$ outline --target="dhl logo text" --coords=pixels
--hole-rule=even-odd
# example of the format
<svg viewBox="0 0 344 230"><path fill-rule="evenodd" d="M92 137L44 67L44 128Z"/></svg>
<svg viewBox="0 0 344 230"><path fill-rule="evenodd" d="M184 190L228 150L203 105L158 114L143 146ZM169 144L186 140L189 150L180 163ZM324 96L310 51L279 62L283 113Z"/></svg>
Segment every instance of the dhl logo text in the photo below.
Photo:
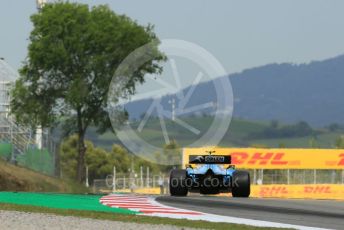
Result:
<svg viewBox="0 0 344 230"><path fill-rule="evenodd" d="M339 161L338 165L340 166L344 166L344 153L343 153L339 155L340 160Z"/></svg>
<svg viewBox="0 0 344 230"><path fill-rule="evenodd" d="M329 186L305 186L304 188L304 192L308 194L316 194L331 193L331 187Z"/></svg>
<svg viewBox="0 0 344 230"><path fill-rule="evenodd" d="M274 152L260 153L258 152L251 155L251 154L244 152L235 152L230 154L232 159L232 163L238 165L242 164L255 165L265 165L269 164L274 165L287 165L289 161L283 160L285 153L272 153Z"/></svg>
<svg viewBox="0 0 344 230"><path fill-rule="evenodd" d="M259 195L263 197L276 196L281 195L285 195L289 193L287 187L283 186L274 186L272 187L261 187L259 193Z"/></svg>

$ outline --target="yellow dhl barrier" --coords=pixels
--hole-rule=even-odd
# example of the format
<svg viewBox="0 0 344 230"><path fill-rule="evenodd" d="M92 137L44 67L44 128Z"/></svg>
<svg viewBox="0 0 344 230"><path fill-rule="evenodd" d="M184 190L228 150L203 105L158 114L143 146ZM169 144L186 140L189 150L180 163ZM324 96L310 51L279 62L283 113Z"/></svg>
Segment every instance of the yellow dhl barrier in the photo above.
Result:
<svg viewBox="0 0 344 230"><path fill-rule="evenodd" d="M324 184L309 184L305 185L251 185L251 193L250 197L263 198L278 198L301 199L327 199L344 200L344 185Z"/></svg>
<svg viewBox="0 0 344 230"><path fill-rule="evenodd" d="M232 163L239 168L252 169L344 169L344 149L270 149L248 148L227 148L205 147L203 148L187 148L183 149L183 165L188 164L190 155L205 155L207 151L215 151L214 155L230 155L232 159Z"/></svg>
<svg viewBox="0 0 344 230"><path fill-rule="evenodd" d="M251 185L251 193L250 197L257 198L273 198L296 199L319 199L340 200L344 200L344 185L324 184L319 184L289 185L276 185ZM157 188L145 188L135 189L133 193L139 194L143 194L160 195L160 188L156 187ZM116 192L122 192L128 193L132 192L128 189L124 190L119 190ZM224 193L220 196L230 196L232 194Z"/></svg>

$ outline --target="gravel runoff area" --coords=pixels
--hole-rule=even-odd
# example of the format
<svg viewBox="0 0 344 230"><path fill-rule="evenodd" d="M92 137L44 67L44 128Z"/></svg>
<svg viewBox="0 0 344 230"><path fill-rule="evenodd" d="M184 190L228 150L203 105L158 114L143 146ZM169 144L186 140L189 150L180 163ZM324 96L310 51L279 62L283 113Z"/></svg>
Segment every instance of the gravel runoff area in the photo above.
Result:
<svg viewBox="0 0 344 230"><path fill-rule="evenodd" d="M108 230L112 229L121 230L139 230L143 229L156 230L179 230L183 229L187 230L192 228L184 228L175 226L165 225L153 225L147 224L129 223L113 221L103 220L98 220L85 218L62 216L53 215L49 214L29 213L13 211L4 211L0 210L0 230L46 230L56 229L77 230L95 230L93 229L102 230Z"/></svg>

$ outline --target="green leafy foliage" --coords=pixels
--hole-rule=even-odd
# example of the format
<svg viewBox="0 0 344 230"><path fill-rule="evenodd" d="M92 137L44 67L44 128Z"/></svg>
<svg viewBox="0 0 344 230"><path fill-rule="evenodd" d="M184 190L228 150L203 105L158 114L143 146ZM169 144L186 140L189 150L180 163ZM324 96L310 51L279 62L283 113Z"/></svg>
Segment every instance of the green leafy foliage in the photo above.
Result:
<svg viewBox="0 0 344 230"><path fill-rule="evenodd" d="M133 166L135 171L139 172L141 166L145 168L149 167L152 173L158 173L161 169L158 165L148 162L131 154L124 148L119 145L113 145L111 151L107 151L101 148L94 146L92 142L86 141L87 150L85 158L86 164L89 170L89 178L92 182L94 178L95 179L104 179L108 175L113 175L113 168L115 165L117 173L127 173L129 169ZM77 135L73 135L63 141L61 145L60 153L62 177L67 179L71 179L75 178L76 173L77 155L77 147L78 139Z"/></svg>

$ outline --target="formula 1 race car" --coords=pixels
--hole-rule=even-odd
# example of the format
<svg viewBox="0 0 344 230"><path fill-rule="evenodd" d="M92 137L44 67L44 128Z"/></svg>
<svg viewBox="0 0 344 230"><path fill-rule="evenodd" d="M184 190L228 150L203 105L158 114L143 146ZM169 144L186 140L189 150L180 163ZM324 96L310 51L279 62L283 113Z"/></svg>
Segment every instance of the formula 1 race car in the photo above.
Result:
<svg viewBox="0 0 344 230"><path fill-rule="evenodd" d="M215 194L227 192L231 192L233 197L249 197L250 193L250 174L246 171L236 170L234 165L231 165L231 155L211 155L215 152L208 151L208 155L189 155L189 165L186 166L186 169L175 169L171 171L169 187L171 196L186 196L190 192L195 192L203 194Z"/></svg>

